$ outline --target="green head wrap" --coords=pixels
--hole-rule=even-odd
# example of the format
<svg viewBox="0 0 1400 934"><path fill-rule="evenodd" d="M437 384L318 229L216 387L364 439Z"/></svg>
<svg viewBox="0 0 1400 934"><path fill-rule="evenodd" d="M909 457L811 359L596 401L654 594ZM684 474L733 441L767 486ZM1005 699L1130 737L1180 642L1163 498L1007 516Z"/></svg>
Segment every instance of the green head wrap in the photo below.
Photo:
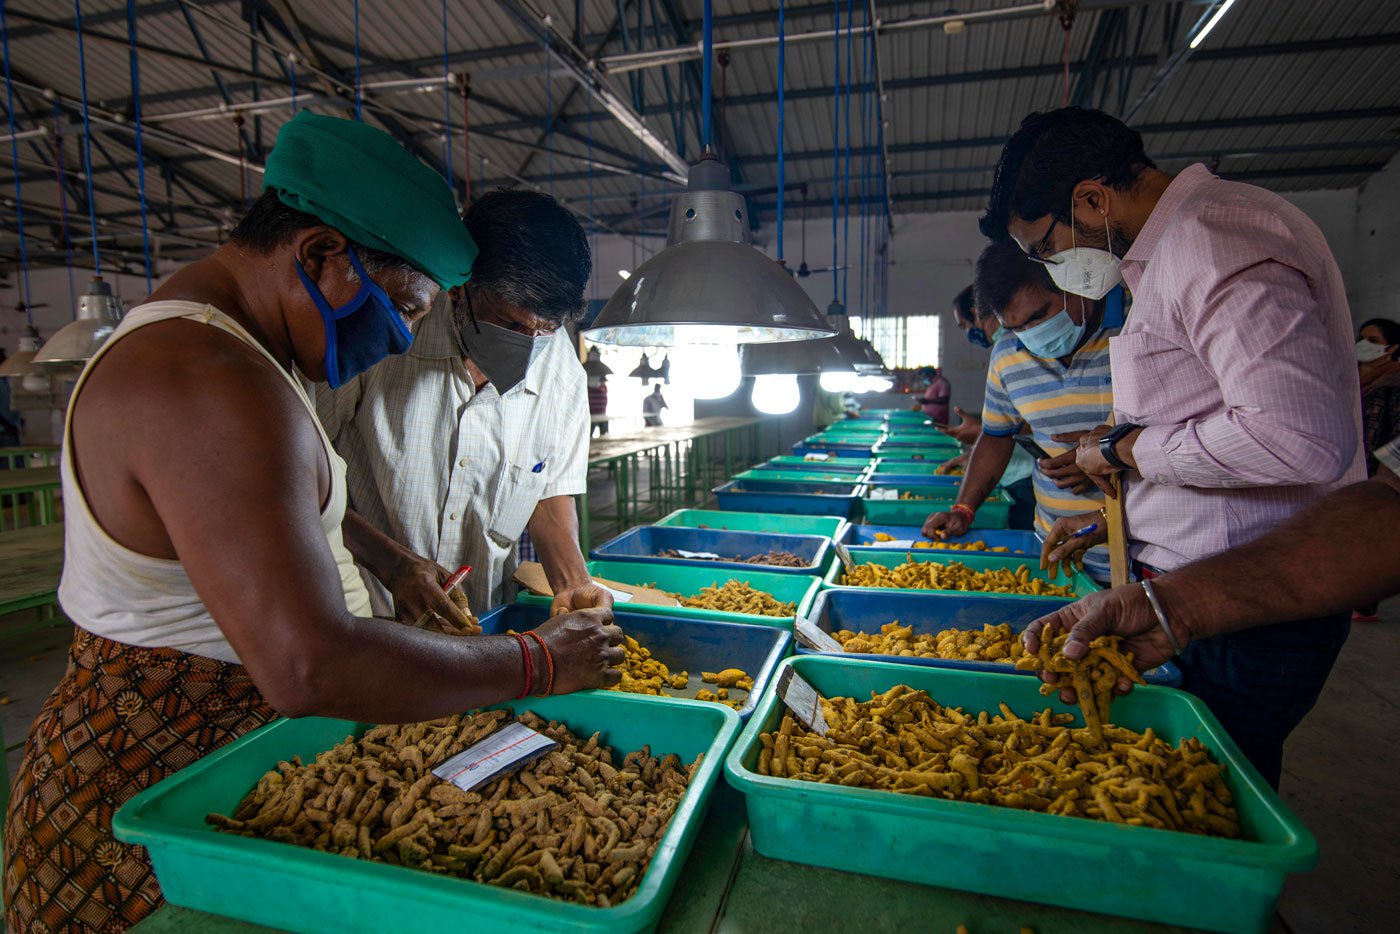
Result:
<svg viewBox="0 0 1400 934"><path fill-rule="evenodd" d="M437 173L417 159L385 132L365 124L303 110L282 127L264 168L264 189L273 189L284 204L316 217L357 243L403 258L433 278L444 289L465 283L478 250L457 212L451 191Z"/></svg>

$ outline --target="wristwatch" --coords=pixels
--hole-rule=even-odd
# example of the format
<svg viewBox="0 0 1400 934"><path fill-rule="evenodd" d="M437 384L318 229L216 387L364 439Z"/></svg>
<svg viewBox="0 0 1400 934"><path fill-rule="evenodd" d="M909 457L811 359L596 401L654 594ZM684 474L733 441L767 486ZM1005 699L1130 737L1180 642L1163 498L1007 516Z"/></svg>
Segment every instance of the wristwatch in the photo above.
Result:
<svg viewBox="0 0 1400 934"><path fill-rule="evenodd" d="M1132 469L1128 464L1118 457L1114 449L1117 442L1131 432L1144 427L1133 423L1124 423L1114 427L1099 440L1100 453L1109 464L1121 470L1128 470Z"/></svg>

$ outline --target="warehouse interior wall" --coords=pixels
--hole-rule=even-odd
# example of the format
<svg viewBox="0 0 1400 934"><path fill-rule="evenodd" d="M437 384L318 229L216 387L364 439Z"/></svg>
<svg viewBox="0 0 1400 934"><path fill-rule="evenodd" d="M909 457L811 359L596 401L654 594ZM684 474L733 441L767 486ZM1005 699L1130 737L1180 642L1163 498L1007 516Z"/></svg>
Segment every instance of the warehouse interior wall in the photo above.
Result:
<svg viewBox="0 0 1400 934"><path fill-rule="evenodd" d="M1374 317L1386 317L1400 321L1400 190L1400 155L1365 181L1358 193L1352 269L1347 283L1353 316L1358 322Z"/></svg>

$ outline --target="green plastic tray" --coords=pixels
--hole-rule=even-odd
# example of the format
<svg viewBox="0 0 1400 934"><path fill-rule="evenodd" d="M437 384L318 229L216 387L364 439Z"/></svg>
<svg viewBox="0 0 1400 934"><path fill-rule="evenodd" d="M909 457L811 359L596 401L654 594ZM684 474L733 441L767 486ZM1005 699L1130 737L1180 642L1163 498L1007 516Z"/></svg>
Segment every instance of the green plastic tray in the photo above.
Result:
<svg viewBox="0 0 1400 934"><path fill-rule="evenodd" d="M931 476L955 476L936 473L941 462L903 460L887 455L875 460L870 471L870 477L882 474L924 475Z"/></svg>
<svg viewBox="0 0 1400 934"><path fill-rule="evenodd" d="M962 449L957 443L947 438L948 444L934 444L911 447L892 447L882 441L872 446L872 456L899 459L932 461L939 463L958 455Z"/></svg>
<svg viewBox="0 0 1400 934"><path fill-rule="evenodd" d="M753 845L760 854L778 859L1016 899L1219 931L1266 931L1272 920L1274 903L1287 873L1310 870L1318 860L1316 839L1265 783L1202 703L1186 693L1167 688L1141 687L1113 703L1114 722L1139 731L1150 726L1167 740L1198 737L1227 768L1226 779L1241 817L1245 840L1228 840L977 804L773 778L756 774L761 733L775 729L782 718L775 677L726 762L728 782L746 795ZM1023 716L1045 708L1078 714L1055 698L1041 698L1034 680L1004 674L915 667L871 661L809 656L786 661L824 695L864 698L902 683L926 691L941 704L994 712L1001 701Z"/></svg>
<svg viewBox="0 0 1400 934"><path fill-rule="evenodd" d="M739 716L724 706L684 700L666 703L611 691L517 701L508 706L566 723L574 733L585 737L596 731L619 752L651 746L653 753L675 753L688 761L705 754L636 894L619 906L605 909L582 906L479 883L272 842L216 832L203 822L209 812L230 813L264 773L295 754L308 760L351 734L361 735L370 725L325 718L283 719L241 738L133 798L114 816L114 829L118 839L148 848L165 898L174 904L297 932L404 931L647 931L657 924L700 825L724 755L740 728Z"/></svg>
<svg viewBox="0 0 1400 934"><path fill-rule="evenodd" d="M839 541L849 526L848 520L840 517L691 509L675 510L654 524L660 526L676 526L725 530L769 532L776 534L805 534L826 536Z"/></svg>
<svg viewBox="0 0 1400 934"><path fill-rule="evenodd" d="M909 490L918 492L922 499L873 499L869 497L869 486L861 490L865 524L882 525L921 526L931 513L949 509L959 493L958 486L922 486L910 483L901 483L890 487L902 492ZM970 527L974 529L1007 529L1011 503L1005 493L998 488L979 508Z"/></svg>
<svg viewBox="0 0 1400 934"><path fill-rule="evenodd" d="M847 473L858 472L866 468L870 462L858 459L832 457L824 461L809 461L805 457L794 455L778 455L761 464L755 465L754 469L761 469L827 471L834 467L840 469L836 472Z"/></svg>
<svg viewBox="0 0 1400 934"><path fill-rule="evenodd" d="M995 556L970 553L927 550L905 551L879 551L859 549L849 553L855 565L876 564L894 568L910 560L943 564L959 562L976 571L992 570L1004 568L1015 570L1025 565L1029 570L1031 577L1062 585L1067 582L1062 577L1051 580L1046 572L1038 568L1038 559L1014 556ZM936 594L945 593L968 595L968 591L916 589L912 588L862 588L843 584L844 566L835 561L823 580L823 588L839 588L898 593ZM1010 600L1064 600L1075 599L1103 589L1083 572L1076 571L1069 581L1075 594L1074 598L990 593L984 595Z"/></svg>
<svg viewBox="0 0 1400 934"><path fill-rule="evenodd" d="M820 577L757 571L750 572L711 568L604 560L591 560L586 563L590 575L636 586L651 586L662 591L690 596L709 586L735 579L747 582L756 589L768 592L778 600L797 603L797 615L806 615L821 587ZM632 612L763 625L789 630L793 629L795 616L778 617L694 608L633 603L628 603L625 608ZM517 596L517 602L536 605L549 604L552 599L523 592Z"/></svg>
<svg viewBox="0 0 1400 934"><path fill-rule="evenodd" d="M862 473L846 473L842 472L826 473L814 470L796 469L790 470L756 468L738 473L734 479L745 480L767 480L824 483L841 483L858 482L862 477Z"/></svg>

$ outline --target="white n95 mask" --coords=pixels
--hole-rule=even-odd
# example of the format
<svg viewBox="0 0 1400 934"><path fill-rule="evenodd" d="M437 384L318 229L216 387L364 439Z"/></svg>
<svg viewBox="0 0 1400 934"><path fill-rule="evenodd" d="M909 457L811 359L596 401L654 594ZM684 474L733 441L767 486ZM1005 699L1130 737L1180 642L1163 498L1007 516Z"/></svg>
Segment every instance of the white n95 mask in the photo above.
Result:
<svg viewBox="0 0 1400 934"><path fill-rule="evenodd" d="M1105 227L1110 249L1073 247L1049 257L1047 268L1052 279L1060 289L1096 301L1102 298L1122 281L1121 260L1111 252L1111 234L1105 214ZM1070 226L1073 239L1074 231L1073 204L1071 204Z"/></svg>

